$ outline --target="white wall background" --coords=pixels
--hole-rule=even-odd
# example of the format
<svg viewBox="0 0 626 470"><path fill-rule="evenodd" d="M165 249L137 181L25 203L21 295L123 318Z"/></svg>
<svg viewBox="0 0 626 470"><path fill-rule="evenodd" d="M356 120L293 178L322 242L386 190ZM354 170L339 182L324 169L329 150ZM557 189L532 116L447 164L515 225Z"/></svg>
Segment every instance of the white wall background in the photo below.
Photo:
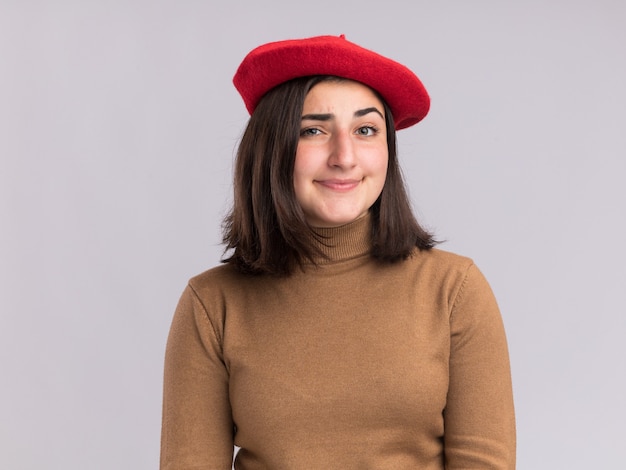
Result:
<svg viewBox="0 0 626 470"><path fill-rule="evenodd" d="M400 132L400 151L412 195L423 221L448 241L443 248L472 256L489 278L499 300L509 336L517 410L519 469L567 469L618 468L623 460L626 384L626 310L623 299L626 283L626 116L626 3L620 0L433 1L385 0L295 2L291 0L221 2L185 0L56 1L0 0L0 469L146 469L158 467L162 361L172 311L188 278L217 263L221 253L219 223L229 203L232 154L248 115L229 80L248 50L266 41L345 32L346 38L403 62L417 72L432 94L432 112L420 126Z"/></svg>

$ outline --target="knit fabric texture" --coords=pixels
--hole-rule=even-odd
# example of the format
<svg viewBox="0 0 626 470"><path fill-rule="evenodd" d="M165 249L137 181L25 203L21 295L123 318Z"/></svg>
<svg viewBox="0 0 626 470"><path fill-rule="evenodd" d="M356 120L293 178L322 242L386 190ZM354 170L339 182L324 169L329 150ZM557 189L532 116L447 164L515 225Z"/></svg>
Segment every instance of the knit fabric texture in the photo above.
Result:
<svg viewBox="0 0 626 470"><path fill-rule="evenodd" d="M238 470L391 469L515 469L515 423L507 345L500 313L489 285L471 260L439 250L417 251L407 261L382 265L369 255L370 218L364 217L345 226L321 230L329 259L282 278L241 274L229 265L219 266L191 279L180 300L172 323L166 354L161 457L161 470L231 469L234 445L241 447L234 466Z"/></svg>

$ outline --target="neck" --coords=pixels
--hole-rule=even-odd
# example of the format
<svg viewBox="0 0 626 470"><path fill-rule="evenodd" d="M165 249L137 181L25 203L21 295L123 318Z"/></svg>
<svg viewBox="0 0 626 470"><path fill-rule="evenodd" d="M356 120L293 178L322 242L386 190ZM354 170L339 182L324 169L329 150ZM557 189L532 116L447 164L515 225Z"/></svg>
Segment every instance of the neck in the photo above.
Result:
<svg viewBox="0 0 626 470"><path fill-rule="evenodd" d="M347 224L335 227L327 228L314 228L315 242L324 256L315 260L318 264L322 265L353 258L361 256L370 252L371 246L371 216L369 213L364 216Z"/></svg>

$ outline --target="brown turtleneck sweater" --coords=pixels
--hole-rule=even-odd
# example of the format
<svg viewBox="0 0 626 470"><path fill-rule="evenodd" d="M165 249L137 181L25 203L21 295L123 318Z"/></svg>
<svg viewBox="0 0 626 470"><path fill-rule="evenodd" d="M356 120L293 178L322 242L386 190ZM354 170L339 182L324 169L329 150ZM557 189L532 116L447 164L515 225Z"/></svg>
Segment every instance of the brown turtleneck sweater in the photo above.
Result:
<svg viewBox="0 0 626 470"><path fill-rule="evenodd" d="M513 469L515 465L515 425L507 346L500 313L487 282L469 259L438 250L417 251L409 260L395 264L380 264L369 257L369 217L342 227L322 230L334 243L326 250L331 259L284 278L242 275L229 265L218 266L192 279L184 292L174 316L166 351L161 470L230 470L234 445L241 447L234 464L237 469L307 470L320 469Z"/></svg>

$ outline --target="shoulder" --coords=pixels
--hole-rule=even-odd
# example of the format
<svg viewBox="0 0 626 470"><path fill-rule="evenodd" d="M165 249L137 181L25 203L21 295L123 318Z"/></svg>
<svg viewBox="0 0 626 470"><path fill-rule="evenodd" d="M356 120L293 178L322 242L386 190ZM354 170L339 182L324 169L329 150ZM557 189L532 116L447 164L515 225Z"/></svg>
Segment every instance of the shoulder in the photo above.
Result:
<svg viewBox="0 0 626 470"><path fill-rule="evenodd" d="M230 264L223 264L211 268L190 278L188 282L189 287L200 299L209 297L222 296L227 292L241 288L246 281L253 276L242 274Z"/></svg>
<svg viewBox="0 0 626 470"><path fill-rule="evenodd" d="M417 282L431 291L445 292L452 304L458 301L464 293L473 292L478 294L490 292L490 288L486 280L472 258L436 248L428 250L415 250L405 263L409 275L413 274Z"/></svg>
<svg viewBox="0 0 626 470"><path fill-rule="evenodd" d="M488 303L490 309L497 311L495 297L490 285L484 275L471 258L466 257L442 250L433 249L426 253L422 252L417 255L418 260L422 256L422 263L429 266L433 273L439 273L440 282L447 285L452 295L451 304L456 308L469 304L482 306L486 308Z"/></svg>
<svg viewBox="0 0 626 470"><path fill-rule="evenodd" d="M242 275L231 265L229 264L222 264L211 268L190 278L189 284L195 288L201 288L210 285L229 283L234 281L237 277Z"/></svg>
<svg viewBox="0 0 626 470"><path fill-rule="evenodd" d="M416 249L411 256L414 258L420 258L425 261L434 262L443 266L454 267L459 267L463 268L473 264L473 260L471 258L455 253L437 248L432 248L427 250L422 250Z"/></svg>
<svg viewBox="0 0 626 470"><path fill-rule="evenodd" d="M241 285L240 279L244 276L228 264L216 266L190 278L180 298L177 311L178 316L192 315L195 319L196 324L203 324L207 319L212 326L218 339L224 326L227 299L236 288Z"/></svg>
<svg viewBox="0 0 626 470"><path fill-rule="evenodd" d="M260 274L254 274L242 273L233 264L227 263L209 269L191 278L188 283L188 286L202 302L220 303L224 302L227 298L242 298L247 296L251 293L257 292L266 288L275 279L271 276Z"/></svg>
<svg viewBox="0 0 626 470"><path fill-rule="evenodd" d="M417 269L430 272L434 275L458 275L462 276L466 274L468 270L474 266L474 262L471 258L447 251L436 248L432 248L428 250L423 250L415 249L411 256L407 259L407 263Z"/></svg>

